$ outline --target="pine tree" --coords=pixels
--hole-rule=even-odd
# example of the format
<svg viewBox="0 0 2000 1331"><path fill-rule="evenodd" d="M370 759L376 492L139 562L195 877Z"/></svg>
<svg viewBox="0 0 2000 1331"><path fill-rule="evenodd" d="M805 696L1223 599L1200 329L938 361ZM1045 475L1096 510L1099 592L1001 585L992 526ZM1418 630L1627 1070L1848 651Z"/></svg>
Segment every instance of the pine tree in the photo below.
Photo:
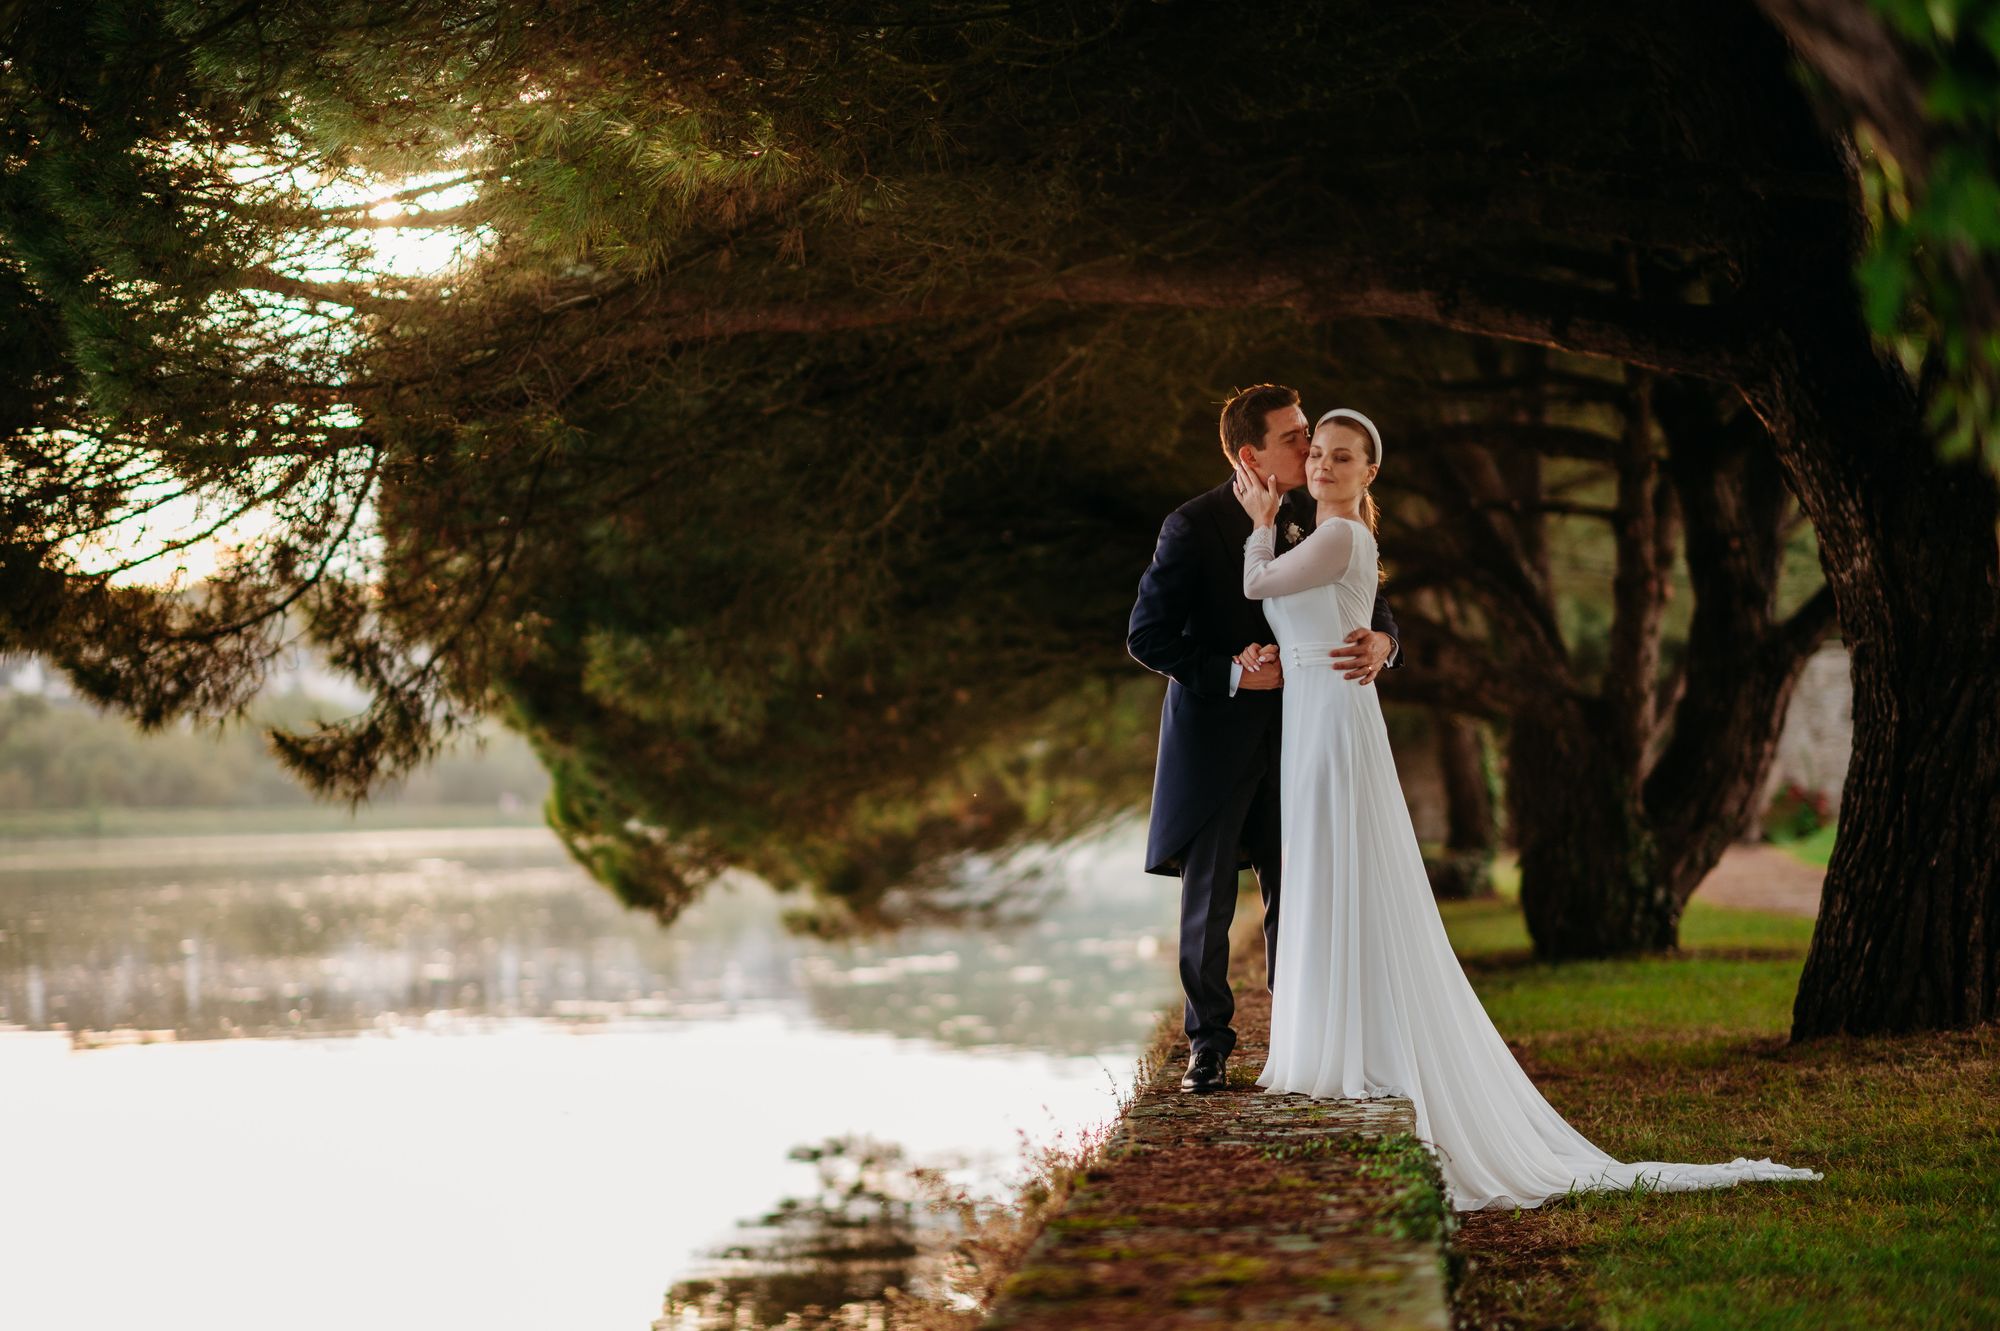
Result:
<svg viewBox="0 0 2000 1331"><path fill-rule="evenodd" d="M1075 762L1040 746L1078 719L1143 713L1088 700L1120 667L1109 645L1159 511L1203 476L1213 400L1314 330L1385 319L1629 365L1709 412L1694 428L1727 431L1744 406L1813 527L1856 670L1857 742L1829 901L1800 1031L1960 1023L1994 1015L2000 873L1983 853L2000 819L2000 720L1989 705L2000 616L1992 475L1937 448L1976 452L1994 353L1983 295L1954 305L1945 285L1986 270L1987 237L1947 264L1872 220L1850 135L1817 114L1771 19L1721 0L1636 14L1576 3L1523 11L1472 4L1205 6L1196 4L202 4L121 2L23 14L6 41L0 247L10 365L4 579L8 645L50 653L92 693L147 719L239 709L290 622L304 623L377 697L349 724L281 741L295 767L324 791L357 797L479 711L502 711L537 740L558 778L556 825L626 895L670 912L705 873L735 861L853 891L953 844L1055 823L1066 776L1117 767L1123 731ZM244 557L199 588L146 592L79 570L76 542L178 491L257 516ZM470 194L431 211L485 246L467 272L412 282L329 261L376 218L293 171L359 181L433 173ZM1899 178L1977 201L1993 177L1978 81L1960 101L1925 101L1924 170L1898 156ZM1886 352L1853 281L1872 235L1903 259L1862 271L1937 321L1938 336ZM1552 956L1626 948L1634 935L1540 930ZM1943 983L1897 983L1865 960L1881 939L1906 975L1941 967ZM973 776L1010 786L1000 812L970 811ZM1667 769L1697 783L1712 776L1705 750ZM1705 843L1729 819L1724 799L1688 834ZM1942 38L1958 77L1987 68ZM1618 651L1644 665L1651 634L1635 631ZM1810 61L1810 30L1771 4ZM1921 900L1911 933L1887 905Z"/></svg>

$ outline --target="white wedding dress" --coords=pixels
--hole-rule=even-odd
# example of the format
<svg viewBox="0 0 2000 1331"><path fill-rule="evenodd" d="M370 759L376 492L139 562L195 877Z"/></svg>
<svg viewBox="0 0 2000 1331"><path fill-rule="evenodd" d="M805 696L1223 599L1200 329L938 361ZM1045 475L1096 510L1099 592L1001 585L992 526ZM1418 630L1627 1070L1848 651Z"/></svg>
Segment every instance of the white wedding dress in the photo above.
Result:
<svg viewBox="0 0 2000 1331"><path fill-rule="evenodd" d="M1376 541L1363 522L1336 517L1276 559L1272 527L1257 527L1246 544L1244 592L1261 601L1276 636L1284 669L1281 798L1283 835L1282 900L1268 1060L1257 1082L1268 1090L1331 1098L1408 1097L1414 1104L1418 1135L1434 1147L1455 1209L1532 1207L1575 1190L1645 1188L1679 1190L1725 1186L1748 1180L1817 1179L1822 1175L1762 1159L1710 1165L1618 1162L1570 1127L1536 1090L1490 1021L1452 951L1433 897L1393 761L1376 688L1345 679L1328 657L1353 629L1370 626L1377 581Z"/></svg>

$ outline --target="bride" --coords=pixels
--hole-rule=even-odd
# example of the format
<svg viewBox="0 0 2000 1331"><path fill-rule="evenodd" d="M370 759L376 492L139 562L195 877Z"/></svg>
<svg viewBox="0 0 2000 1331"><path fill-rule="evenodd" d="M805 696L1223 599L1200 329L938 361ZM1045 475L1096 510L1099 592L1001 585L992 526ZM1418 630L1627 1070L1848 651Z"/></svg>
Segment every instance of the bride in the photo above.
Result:
<svg viewBox="0 0 2000 1331"><path fill-rule="evenodd" d="M1281 767L1284 917L1278 932L1269 1055L1257 1083L1271 1091L1344 1098L1406 1096L1414 1103L1418 1135L1436 1148L1452 1203L1459 1210L1530 1207L1572 1191L1635 1188L1678 1190L1727 1186L1746 1180L1820 1179L1814 1171L1741 1158L1726 1164L1620 1163L1571 1128L1535 1089L1486 1015L1447 941L1397 777L1376 691L1328 667L1329 654L1355 627L1367 627L1378 581L1374 507L1366 488L1379 472L1383 446L1376 426L1357 412L1338 408L1317 421L1307 462L1307 487L1318 508L1316 529L1282 557L1274 557L1277 483L1238 473L1236 495L1255 525L1245 547L1244 594L1261 602L1277 638L1284 674ZM1246 651L1244 669L1259 668Z"/></svg>

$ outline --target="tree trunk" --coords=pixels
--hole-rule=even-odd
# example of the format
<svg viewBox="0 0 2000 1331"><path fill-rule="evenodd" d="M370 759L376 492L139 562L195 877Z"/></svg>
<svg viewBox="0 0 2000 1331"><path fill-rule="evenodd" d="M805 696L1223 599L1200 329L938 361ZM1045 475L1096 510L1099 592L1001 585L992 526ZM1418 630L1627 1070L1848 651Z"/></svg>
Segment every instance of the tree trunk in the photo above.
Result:
<svg viewBox="0 0 2000 1331"><path fill-rule="evenodd" d="M1554 510L1536 468L1517 456L1549 441L1531 429L1510 452L1490 451L1469 440L1415 452L1420 480L1467 571L1486 621L1504 626L1481 666L1465 627L1414 608L1405 626L1429 648L1429 661L1395 682L1405 698L1429 671L1433 697L1461 712L1512 717L1508 799L1521 860L1523 905L1537 954L1552 960L1612 956L1673 948L1681 910L1740 829L1767 772L1799 669L1832 625L1831 594L1814 597L1787 622L1776 616L1790 502L1766 432L1736 394L1715 385L1633 374L1617 398L1626 419L1619 433L1592 435L1596 452L1615 469L1617 505L1588 511L1613 522L1617 554L1613 618L1600 685L1579 679L1561 640L1548 576L1544 516ZM1689 641L1674 671L1662 672L1660 640L1676 556L1684 544L1694 602ZM1449 856L1432 867L1433 890L1449 896ZM1497 710L1471 688L1477 684L1502 694ZM1582 442L1558 431L1564 447Z"/></svg>
<svg viewBox="0 0 2000 1331"><path fill-rule="evenodd" d="M1795 686L1805 663L1834 626L1833 599L1824 587L1782 622L1776 616L1790 506L1782 472L1757 417L1706 384L1662 383L1654 402L1669 445L1666 468L1680 499L1688 574L1695 599L1669 738L1646 778L1643 801L1661 844L1660 873L1677 902L1684 904L1752 816L1770 768Z"/></svg>
<svg viewBox="0 0 2000 1331"><path fill-rule="evenodd" d="M1672 487L1630 485L1652 505L1650 540L1681 524L1694 606L1678 689L1658 691L1674 698L1669 734L1656 754L1634 719L1640 681L1607 688L1603 696L1517 718L1510 753L1509 794L1521 856L1523 908L1538 956L1557 961L1672 949L1685 904L1743 826L1770 765L1801 667L1833 626L1833 595L1824 589L1782 621L1776 617L1787 505L1781 472L1757 418L1739 407L1726 419L1717 389L1672 380L1659 385L1654 401L1669 446L1665 468ZM1649 608L1653 596L1635 575L1619 607ZM1635 536L1623 558L1642 568L1649 561Z"/></svg>
<svg viewBox="0 0 2000 1331"><path fill-rule="evenodd" d="M1443 862L1429 865L1433 893L1440 899L1463 899L1492 895L1491 864L1498 844L1484 740L1477 722L1440 708L1433 711L1439 761L1446 797L1448 834Z"/></svg>
<svg viewBox="0 0 2000 1331"><path fill-rule="evenodd" d="M2000 824L2000 728L1994 702L2000 676L1992 664L1945 681L1930 695L1923 680L1897 680L1876 651L1866 659L1855 653L1855 755L1843 793L1839 836L1823 893L1820 916L1794 1008L1793 1038L1971 1026L2000 1017L2000 960L1994 944L2000 897L1991 829Z"/></svg>
<svg viewBox="0 0 2000 1331"><path fill-rule="evenodd" d="M1832 6L1763 0L1796 47L1786 50L1741 7L1709 6L1701 24L1662 31L1687 35L1685 118L1695 157L1845 180L1840 216L1829 216L1802 199L1770 201L1765 238L1742 257L1745 321L1764 325L1748 339L1750 362L1717 378L1735 383L1767 428L1790 489L1817 530L1823 568L1852 660L1854 742L1842 798L1839 833L1794 1011L1793 1038L1966 1026L2000 1017L2000 705L1996 702L2000 649L2000 492L1984 471L1938 462L1917 388L1874 344L1854 297L1854 266L1868 234L1853 147L1806 104L1752 96L1768 66L1802 57L1895 143L1922 115L1882 112L1868 90L1884 79L1915 85L1887 63L1845 59L1841 36L1823 23ZM1907 171L1920 170L1925 153L1900 144Z"/></svg>
<svg viewBox="0 0 2000 1331"><path fill-rule="evenodd" d="M1453 851L1491 852L1497 847L1493 800L1489 780L1484 741L1476 722L1441 710L1437 713L1439 752L1447 796L1449 831L1447 847Z"/></svg>
<svg viewBox="0 0 2000 1331"><path fill-rule="evenodd" d="M1640 800L1638 773L1615 759L1598 739L1610 729L1596 701L1572 698L1547 710L1516 716L1512 728L1507 781L1510 816L1520 860L1522 906L1537 958L1548 960L1594 958L1672 949L1676 944L1680 904L1658 872L1659 849Z"/></svg>
<svg viewBox="0 0 2000 1331"><path fill-rule="evenodd" d="M1853 313L1832 307L1800 316L1773 356L1771 378L1745 394L1769 426L1794 490L1818 530L1823 563L1853 662L1854 751L1842 796L1840 829L1794 1013L1793 1038L1968 1026L2000 1017L2000 857L1993 852L2000 816L2000 619L2000 496L1991 477L1969 465L1937 462L1913 392L1899 369L1879 358Z"/></svg>

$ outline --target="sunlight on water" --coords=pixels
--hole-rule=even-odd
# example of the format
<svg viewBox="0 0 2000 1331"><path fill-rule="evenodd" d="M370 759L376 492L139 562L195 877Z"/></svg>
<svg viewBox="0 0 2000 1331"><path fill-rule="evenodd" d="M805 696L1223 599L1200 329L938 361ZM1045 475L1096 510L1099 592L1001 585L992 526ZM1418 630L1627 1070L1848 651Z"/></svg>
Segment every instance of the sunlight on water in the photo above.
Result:
<svg viewBox="0 0 2000 1331"><path fill-rule="evenodd" d="M621 910L536 829L0 844L0 1134L9 1145L0 1213L0 1326L85 1331L136 1325L228 1328L649 1328L670 1286L706 1269L759 1218L822 1190L821 1169L800 1148L843 1136L867 1140L989 1196L1008 1186L1023 1144L1104 1120L1129 1080L1139 1041L1175 987L1167 955L1173 903L1136 869L1138 846L1124 833L1056 862L1065 889L1039 922L989 934L931 930L848 945L791 937L777 923L785 902L754 883L715 895L670 931Z"/></svg>
<svg viewBox="0 0 2000 1331"><path fill-rule="evenodd" d="M931 1050L886 1036L814 1030L774 1015L586 1037L532 1026L453 1036L208 1043L116 1049L20 1066L0 1048L0 1075L8 1085L0 1131L15 1144L0 1235L10 1272L0 1292L0 1324L27 1327L318 1327L644 1328L658 1315L665 1286L741 1213L797 1189L808 1173L786 1155L793 1144L851 1132L897 1141L913 1156L1008 1155L1014 1132L1088 1121L1107 1113L1110 1079L1127 1073L1088 1059Z"/></svg>

